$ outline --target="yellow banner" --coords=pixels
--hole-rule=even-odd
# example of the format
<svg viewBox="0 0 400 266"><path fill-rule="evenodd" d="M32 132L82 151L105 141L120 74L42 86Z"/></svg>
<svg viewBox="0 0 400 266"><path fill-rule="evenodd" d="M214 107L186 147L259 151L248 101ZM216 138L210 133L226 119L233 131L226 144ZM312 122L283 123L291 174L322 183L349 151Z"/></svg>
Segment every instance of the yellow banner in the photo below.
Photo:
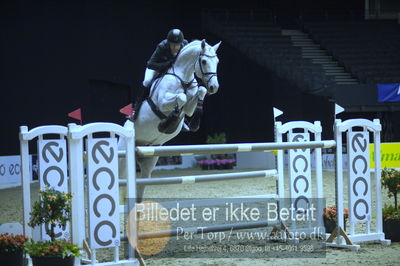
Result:
<svg viewBox="0 0 400 266"><path fill-rule="evenodd" d="M381 168L399 168L400 166L400 143L381 143L380 147L381 153ZM371 168L375 168L374 157L374 144L370 144L370 156Z"/></svg>

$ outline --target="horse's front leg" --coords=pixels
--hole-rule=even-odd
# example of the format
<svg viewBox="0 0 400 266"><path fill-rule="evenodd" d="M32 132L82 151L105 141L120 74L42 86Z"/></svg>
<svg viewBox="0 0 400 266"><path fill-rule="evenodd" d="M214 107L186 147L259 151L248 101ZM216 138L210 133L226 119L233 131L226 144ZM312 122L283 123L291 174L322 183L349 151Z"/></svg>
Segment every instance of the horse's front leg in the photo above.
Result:
<svg viewBox="0 0 400 266"><path fill-rule="evenodd" d="M201 117L203 113L203 103L207 90L202 86L200 86L198 90L197 96L192 99L193 100L192 105L188 106L187 115L191 117L190 121L188 122L188 126L191 132L197 132L200 126Z"/></svg>
<svg viewBox="0 0 400 266"><path fill-rule="evenodd" d="M184 107L184 112L187 116L191 117L196 109L197 106L200 101L201 104L204 99L207 92L206 88L202 86L198 86L200 87L196 87L193 89L188 91L187 96L188 94L188 101L186 105Z"/></svg>
<svg viewBox="0 0 400 266"><path fill-rule="evenodd" d="M187 97L184 93L180 93L176 94L168 92L168 93L165 94L165 97L161 98L159 102L160 103L160 107L159 107L162 112L167 113L173 110L177 107L180 109L187 103Z"/></svg>

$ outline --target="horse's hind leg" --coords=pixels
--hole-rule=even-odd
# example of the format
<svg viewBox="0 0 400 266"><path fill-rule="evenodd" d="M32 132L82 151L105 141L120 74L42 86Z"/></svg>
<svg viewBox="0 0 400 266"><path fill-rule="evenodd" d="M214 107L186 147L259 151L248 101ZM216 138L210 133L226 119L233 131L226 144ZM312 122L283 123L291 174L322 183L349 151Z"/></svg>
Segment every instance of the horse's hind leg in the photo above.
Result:
<svg viewBox="0 0 400 266"><path fill-rule="evenodd" d="M157 162L159 157L156 156L152 157L138 158L138 163L140 167L140 178L151 178L151 175L154 168ZM139 185L137 185L137 197L136 195L137 200L135 201L139 202L142 201L144 193L145 186Z"/></svg>

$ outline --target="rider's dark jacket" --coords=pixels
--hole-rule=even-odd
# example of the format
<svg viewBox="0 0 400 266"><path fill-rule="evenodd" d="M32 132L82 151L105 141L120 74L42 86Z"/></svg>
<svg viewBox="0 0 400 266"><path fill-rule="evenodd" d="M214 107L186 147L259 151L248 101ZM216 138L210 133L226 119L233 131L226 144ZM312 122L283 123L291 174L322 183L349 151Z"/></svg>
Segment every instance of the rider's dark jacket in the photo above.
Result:
<svg viewBox="0 0 400 266"><path fill-rule="evenodd" d="M169 46L167 38L158 44L150 59L148 60L147 64L147 68L152 69L160 73L167 71L169 67L173 64L176 58L176 56L172 55ZM184 39L181 45L181 48L189 43L186 39Z"/></svg>

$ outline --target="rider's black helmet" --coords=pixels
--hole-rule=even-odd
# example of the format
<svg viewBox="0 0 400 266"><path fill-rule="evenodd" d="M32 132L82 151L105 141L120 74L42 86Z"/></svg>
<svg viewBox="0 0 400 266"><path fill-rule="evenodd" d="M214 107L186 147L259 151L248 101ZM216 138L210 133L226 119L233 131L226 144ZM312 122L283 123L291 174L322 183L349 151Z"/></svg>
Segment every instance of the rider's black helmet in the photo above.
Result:
<svg viewBox="0 0 400 266"><path fill-rule="evenodd" d="M167 37L168 42L179 45L183 42L184 38L184 36L181 30L177 29L173 29L169 31Z"/></svg>

